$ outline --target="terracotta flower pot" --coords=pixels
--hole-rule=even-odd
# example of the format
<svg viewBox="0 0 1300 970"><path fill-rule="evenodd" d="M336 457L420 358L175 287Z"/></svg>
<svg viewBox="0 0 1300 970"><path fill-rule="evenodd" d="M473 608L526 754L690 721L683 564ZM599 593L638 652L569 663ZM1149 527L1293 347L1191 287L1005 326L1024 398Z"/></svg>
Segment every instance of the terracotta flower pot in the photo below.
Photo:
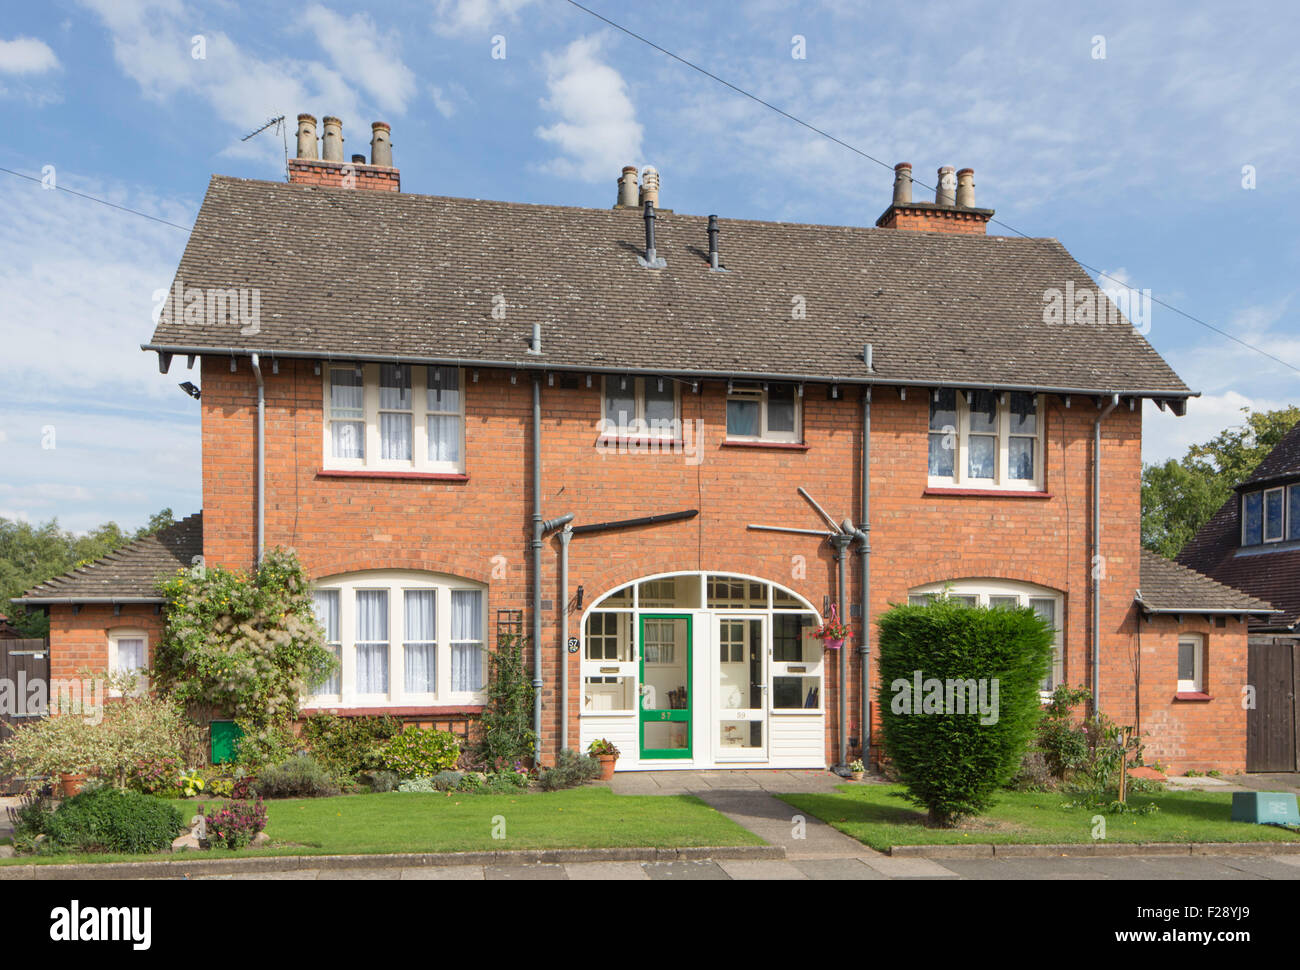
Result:
<svg viewBox="0 0 1300 970"><path fill-rule="evenodd" d="M865 775L865 771L851 771L851 777L854 782L859 782L863 781Z"/></svg>
<svg viewBox="0 0 1300 970"><path fill-rule="evenodd" d="M87 777L84 773L60 773L60 789L62 797L68 798L76 795L80 792L81 788Z"/></svg>
<svg viewBox="0 0 1300 970"><path fill-rule="evenodd" d="M598 754L596 757L601 767L601 780L606 781L612 780L615 772L615 766L617 759L617 755L603 754Z"/></svg>

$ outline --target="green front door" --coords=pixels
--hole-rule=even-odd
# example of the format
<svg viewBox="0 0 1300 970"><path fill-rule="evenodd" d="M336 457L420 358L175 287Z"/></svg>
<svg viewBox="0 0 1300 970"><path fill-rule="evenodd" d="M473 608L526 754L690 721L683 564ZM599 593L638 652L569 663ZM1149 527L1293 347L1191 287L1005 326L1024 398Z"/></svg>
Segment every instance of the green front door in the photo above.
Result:
<svg viewBox="0 0 1300 970"><path fill-rule="evenodd" d="M676 614L642 614L639 624L641 700L640 707L640 759L690 759L692 746L691 703L691 616Z"/></svg>

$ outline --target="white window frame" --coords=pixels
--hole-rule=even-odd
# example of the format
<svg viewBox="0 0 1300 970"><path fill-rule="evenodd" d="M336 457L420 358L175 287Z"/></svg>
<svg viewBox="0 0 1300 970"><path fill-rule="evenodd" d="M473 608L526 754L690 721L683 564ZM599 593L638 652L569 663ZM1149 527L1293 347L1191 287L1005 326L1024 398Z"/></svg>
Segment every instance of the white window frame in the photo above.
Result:
<svg viewBox="0 0 1300 970"><path fill-rule="evenodd" d="M957 444L953 476L928 475L929 450L927 437L926 459L928 486L938 488L957 488L996 491L1042 491L1044 484L1044 395L1035 393L1035 433L1031 435L1012 433L1011 428L1010 391L994 392L998 399L997 458L994 479L971 478L968 473L971 401L976 392L955 388L957 427L947 426L945 431L929 429L929 412L938 391L931 391L927 398L927 436L945 433L955 435ZM1012 479L1009 475L1009 446L1011 438L1031 438L1035 440L1033 479ZM978 432L977 436L994 436L994 432Z"/></svg>
<svg viewBox="0 0 1300 970"><path fill-rule="evenodd" d="M1284 541L1287 533L1287 496L1285 487L1277 487L1262 490L1261 527L1263 545ZM1275 493L1281 494L1281 507L1280 528L1277 535L1270 537L1268 526L1269 518L1268 514L1269 496Z"/></svg>
<svg viewBox="0 0 1300 970"><path fill-rule="evenodd" d="M915 604L937 596L947 595L953 598L974 598L973 605L986 607L999 597L1016 598L1019 607L1031 606L1034 600L1053 600L1055 631L1053 643L1053 658L1046 685L1040 689L1040 696L1045 702L1055 689L1065 683L1064 620L1064 596L1061 592L1039 585L1007 580L983 579L964 579L927 584L909 590L909 602Z"/></svg>
<svg viewBox="0 0 1300 970"><path fill-rule="evenodd" d="M1190 681L1179 678L1176 683L1177 693L1206 693L1204 673L1206 646L1206 639L1203 634L1195 633L1185 633L1179 635L1175 671L1176 675L1181 661L1181 653L1184 646L1190 644L1194 650L1194 678Z"/></svg>
<svg viewBox="0 0 1300 970"><path fill-rule="evenodd" d="M749 400L758 403L759 412L758 433L754 435L736 435L729 430L729 413L727 419L726 441L759 442L802 443L802 396L798 385L781 382L783 386L790 386L793 392L794 426L792 431L773 431L768 428L769 383L732 382L729 386L727 396L727 406L733 400Z"/></svg>
<svg viewBox="0 0 1300 970"><path fill-rule="evenodd" d="M109 630L107 635L108 645L108 672L114 677L123 673L118 670L119 640L143 640L143 665L132 670L140 671L136 678L141 688L146 686L150 660L149 634L141 628L124 627ZM122 692L114 687L110 692L111 697L120 697Z"/></svg>
<svg viewBox="0 0 1300 970"><path fill-rule="evenodd" d="M629 375L608 375L603 378L601 386L601 405L600 434L601 438L643 438L661 440L679 440L682 434L681 388L678 382L667 377L636 377ZM646 416L646 397L645 390L647 381L663 382L671 386L673 391L673 417L668 428L659 427L650 428ZM635 415L630 425L618 426L607 412L608 390L611 381L616 382L626 381L634 399ZM626 393L625 389L620 385L620 393Z"/></svg>
<svg viewBox="0 0 1300 970"><path fill-rule="evenodd" d="M482 593L481 629L483 633L481 667L486 678L489 633L488 588L480 583L445 574L405 570L373 570L320 578L313 583L314 590L339 590L339 617L340 695L311 695L304 700L307 707L387 707L468 704L477 705L485 702L486 690L452 692L451 628L452 616L451 602L453 590L476 590ZM358 694L356 690L356 595L357 591L378 589L388 591L388 689L386 693ZM405 683L405 646L407 639L405 594L407 590L435 590L435 692L408 692Z"/></svg>
<svg viewBox="0 0 1300 970"><path fill-rule="evenodd" d="M349 471L407 472L435 474L463 474L465 466L465 407L467 390L463 369L456 368L459 386L457 411L439 411L428 407L429 374L439 368L401 364L411 372L410 411L412 432L412 456L409 460L381 458L380 412L393 410L380 408L380 363L326 363L322 367L323 432L322 443L323 467L328 470ZM338 458L332 454L331 371L354 369L358 367L362 370L364 439L362 458ZM459 418L459 460L454 462L432 461L428 458L428 416L454 414Z"/></svg>

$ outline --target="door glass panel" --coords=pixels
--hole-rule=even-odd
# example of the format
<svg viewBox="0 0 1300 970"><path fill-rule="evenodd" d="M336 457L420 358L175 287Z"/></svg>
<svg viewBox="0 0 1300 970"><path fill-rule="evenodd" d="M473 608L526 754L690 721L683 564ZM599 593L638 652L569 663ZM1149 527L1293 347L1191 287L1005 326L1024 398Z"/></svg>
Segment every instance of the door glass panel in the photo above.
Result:
<svg viewBox="0 0 1300 970"><path fill-rule="evenodd" d="M722 714L719 724L719 743L723 757L744 754L760 754L764 746L765 718L763 708L764 660L763 622L760 618L719 620L719 704Z"/></svg>
<svg viewBox="0 0 1300 970"><path fill-rule="evenodd" d="M689 694L690 624L686 617L646 617L642 621L641 669L642 673L641 719L643 724L642 747L643 756L683 757L690 754L690 698Z"/></svg>
<svg viewBox="0 0 1300 970"><path fill-rule="evenodd" d="M583 711L588 712L635 711L635 678L628 676L595 676L584 678L584 694Z"/></svg>

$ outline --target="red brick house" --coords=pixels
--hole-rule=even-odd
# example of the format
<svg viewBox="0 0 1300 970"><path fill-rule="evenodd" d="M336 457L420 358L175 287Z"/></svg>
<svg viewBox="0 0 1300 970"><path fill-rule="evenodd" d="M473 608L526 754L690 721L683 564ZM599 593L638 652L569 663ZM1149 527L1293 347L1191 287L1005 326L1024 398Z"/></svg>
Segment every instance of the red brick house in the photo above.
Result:
<svg viewBox="0 0 1300 970"><path fill-rule="evenodd" d="M944 170L935 202L912 201L910 166L897 167L893 199L873 228L705 219L659 208L659 174L624 169L614 208L567 208L402 193L383 126L376 126L372 161L343 162L338 121L325 119L324 159L317 159L316 120L303 115L288 184L214 176L152 341L163 370L182 359L202 374L203 513L144 546L31 591L24 602L51 610L55 674L90 658L113 662L114 629L128 627L146 652L157 633L156 601L114 578L125 563L182 564L201 552L208 562L250 568L266 546L293 547L317 582L318 609L342 668L308 706L470 722L482 708L485 653L509 624L521 623L535 650L542 757L607 736L623 751L618 768L842 765L870 743L873 619L892 604L946 589L975 603L1032 605L1059 629L1052 681L1095 686L1101 708L1125 724L1139 717L1152 750L1173 766L1241 768L1245 759L1236 694L1244 678L1245 615L1266 605L1163 563L1157 590L1139 548L1141 401L1151 398L1181 413L1191 392L1126 320L1116 315L1059 241L986 235L992 210L974 207L972 172ZM1180 691L1173 663L1184 628L1204 636L1201 690ZM835 604L855 632L845 650L825 649L811 632Z"/></svg>

